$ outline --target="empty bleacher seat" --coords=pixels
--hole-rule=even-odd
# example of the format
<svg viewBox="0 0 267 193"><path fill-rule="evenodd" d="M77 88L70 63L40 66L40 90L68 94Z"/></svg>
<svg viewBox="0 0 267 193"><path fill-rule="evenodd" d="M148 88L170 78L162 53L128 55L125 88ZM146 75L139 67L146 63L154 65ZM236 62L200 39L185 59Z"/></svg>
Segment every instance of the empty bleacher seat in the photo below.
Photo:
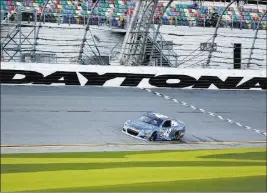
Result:
<svg viewBox="0 0 267 193"><path fill-rule="evenodd" d="M166 25L170 25L179 24L180 21L183 21L181 25L189 26L189 21L193 20L195 26L204 26L204 21L207 13L216 13L221 14L226 7L220 6L204 6L199 9L196 9L193 4L182 4L175 2L167 9L164 15L163 24ZM82 0L80 3L72 0L54 0L49 2L47 9L49 17L55 17L64 14L63 19L63 23L67 22L69 17L71 18L71 23L83 23L81 18L89 16L92 10L93 3L92 1ZM250 29L254 29L254 23L259 21L265 10L256 8L238 7L231 6L225 11L224 15L225 15L224 19L227 19L227 24L235 27L242 23L242 25ZM136 2L125 0L100 0L100 1L96 8L92 13L93 16L106 17L112 12L114 17L122 17L125 19L128 15L132 15ZM18 5L27 9L37 9L39 16L46 0L1 0L1 9L8 12L15 10ZM159 3L156 10L155 16L162 16L166 6L162 3ZM266 28L266 16L260 26L262 28ZM99 24L93 20L92 20L91 24ZM153 22L158 22L156 17ZM116 21L113 22L115 26ZM100 22L103 22L101 18Z"/></svg>

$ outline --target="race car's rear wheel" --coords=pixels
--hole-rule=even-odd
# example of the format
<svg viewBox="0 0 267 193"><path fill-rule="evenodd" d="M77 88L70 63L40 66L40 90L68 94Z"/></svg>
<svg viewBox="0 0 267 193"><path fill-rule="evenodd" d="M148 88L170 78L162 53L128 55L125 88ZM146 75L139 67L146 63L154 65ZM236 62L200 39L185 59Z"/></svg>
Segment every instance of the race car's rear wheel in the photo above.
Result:
<svg viewBox="0 0 267 193"><path fill-rule="evenodd" d="M149 137L149 141L156 141L157 137L157 133L155 132Z"/></svg>

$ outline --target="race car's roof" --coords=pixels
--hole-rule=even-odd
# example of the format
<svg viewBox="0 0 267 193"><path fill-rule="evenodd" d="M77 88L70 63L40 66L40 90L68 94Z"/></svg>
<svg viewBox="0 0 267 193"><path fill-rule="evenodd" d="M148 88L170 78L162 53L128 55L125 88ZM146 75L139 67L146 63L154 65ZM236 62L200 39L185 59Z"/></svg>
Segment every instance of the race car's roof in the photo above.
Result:
<svg viewBox="0 0 267 193"><path fill-rule="evenodd" d="M169 119L169 117L160 113L152 112L148 112L147 115L149 115L149 116L157 118L163 120Z"/></svg>

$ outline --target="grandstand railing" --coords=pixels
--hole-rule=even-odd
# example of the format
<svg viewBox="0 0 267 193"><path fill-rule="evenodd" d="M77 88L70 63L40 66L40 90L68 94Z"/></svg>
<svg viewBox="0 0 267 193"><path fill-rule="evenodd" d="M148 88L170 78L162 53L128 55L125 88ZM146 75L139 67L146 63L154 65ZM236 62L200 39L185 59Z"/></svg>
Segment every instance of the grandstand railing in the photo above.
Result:
<svg viewBox="0 0 267 193"><path fill-rule="evenodd" d="M179 20L175 19L175 20L170 22L165 20L163 20L163 25L185 26L192 27L216 27L214 26L210 26L205 18L201 19L195 19L193 18L189 19L186 17L181 17L181 19ZM260 23L256 21L250 22L252 21L245 20L239 19L241 20L236 20L222 19L222 26L221 24L219 28L223 28L240 29L251 29L255 30L257 28L257 24ZM267 17L265 17L265 18L261 24L260 26L260 30L266 30L267 28ZM160 23L155 19L153 23L156 24Z"/></svg>
<svg viewBox="0 0 267 193"><path fill-rule="evenodd" d="M204 18L197 18L179 17L179 19L176 18L172 19L163 19L163 25L185 26L192 27L216 27L209 25L209 24L208 20ZM45 14L44 22L63 24L70 24L68 25L75 24L86 25L86 16L75 16L67 14L63 14L58 16L54 16L49 14ZM250 29L255 30L257 27L258 21L254 21L239 19L240 20L230 19L222 19L222 24L220 28L243 29ZM124 23L124 25L120 24L120 23L117 19L112 16L113 17L99 16L91 16L94 17L90 19L90 25L100 26L105 25L109 26L110 28L119 29L127 29L127 22ZM267 30L267 17L265 16L260 26L260 30ZM159 22L157 18L158 17L154 17L153 24L158 24ZM75 18L77 19L72 19Z"/></svg>
<svg viewBox="0 0 267 193"><path fill-rule="evenodd" d="M178 16L180 17L172 16L163 16L163 25L187 26L190 27L196 26L201 27L210 27L207 22L210 21L204 17L206 16L196 17L188 17ZM47 22L63 24L80 24L85 25L87 20L88 16L84 15L64 14L53 14L46 11L44 15L44 22ZM250 20L242 19L242 17L238 17L240 18L235 20L234 15L231 15L232 19L223 19L223 25L220 27L226 27L242 29L254 29L255 31L258 21L254 21L251 17ZM124 27L119 26L119 18L114 16L100 16L95 13L90 20L90 25L97 25L99 26L104 25L108 25L112 28L116 28L121 29L119 28L127 29L127 23L126 21ZM267 30L267 17L265 16L260 26L260 30ZM158 16L154 16L153 23L158 25L159 21ZM5 10L1 10L2 17L4 17ZM15 10L11 12L10 18L14 12L15 14L17 10ZM5 18L4 22L8 22L9 18ZM127 20L127 18L124 19Z"/></svg>

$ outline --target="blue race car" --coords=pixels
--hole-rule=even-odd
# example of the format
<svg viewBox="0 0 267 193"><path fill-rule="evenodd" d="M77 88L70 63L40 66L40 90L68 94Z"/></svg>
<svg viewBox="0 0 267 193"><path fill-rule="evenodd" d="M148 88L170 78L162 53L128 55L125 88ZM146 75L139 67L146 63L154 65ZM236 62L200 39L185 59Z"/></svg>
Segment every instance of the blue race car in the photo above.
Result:
<svg viewBox="0 0 267 193"><path fill-rule="evenodd" d="M182 122L175 119L173 119L161 114L152 112L149 112L139 117L135 120L127 120L124 124L122 131L124 133L131 136L138 138L146 139L150 141L163 140L178 140L182 138L184 136L185 132L185 124Z"/></svg>

